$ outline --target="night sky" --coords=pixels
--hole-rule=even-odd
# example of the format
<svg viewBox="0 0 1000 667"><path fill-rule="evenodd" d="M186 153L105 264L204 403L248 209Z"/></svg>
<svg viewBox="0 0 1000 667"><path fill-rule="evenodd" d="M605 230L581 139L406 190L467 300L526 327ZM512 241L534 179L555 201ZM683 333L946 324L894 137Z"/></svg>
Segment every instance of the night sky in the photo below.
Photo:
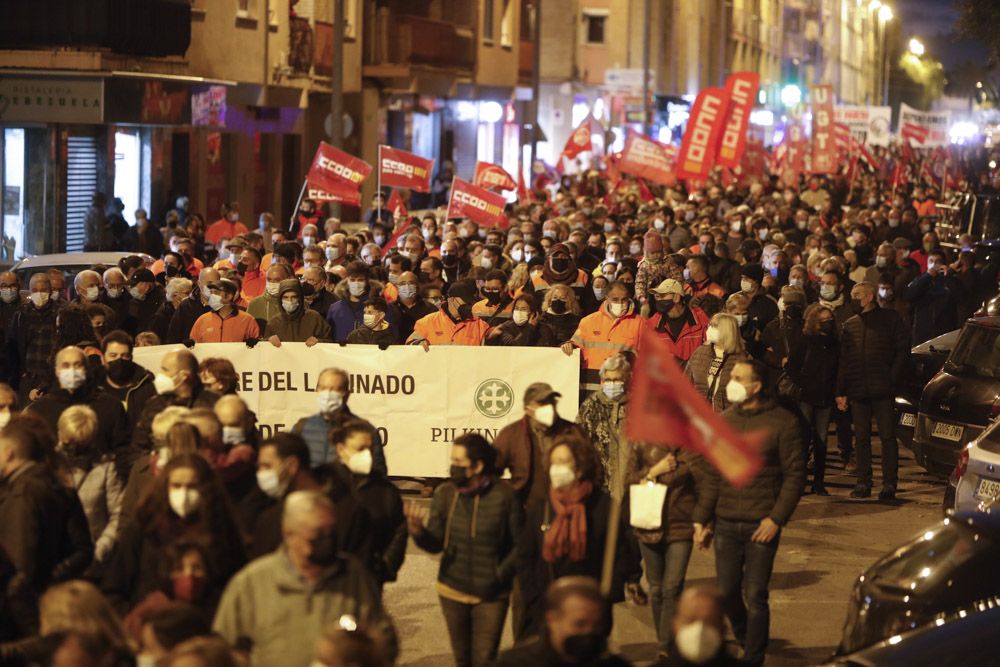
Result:
<svg viewBox="0 0 1000 667"><path fill-rule="evenodd" d="M959 13L953 0L896 0L890 3L902 26L901 36L905 43L910 37L917 36L927 47L928 55L940 60L947 69L968 60L983 62L988 52L980 43L963 39L957 35L955 26Z"/></svg>

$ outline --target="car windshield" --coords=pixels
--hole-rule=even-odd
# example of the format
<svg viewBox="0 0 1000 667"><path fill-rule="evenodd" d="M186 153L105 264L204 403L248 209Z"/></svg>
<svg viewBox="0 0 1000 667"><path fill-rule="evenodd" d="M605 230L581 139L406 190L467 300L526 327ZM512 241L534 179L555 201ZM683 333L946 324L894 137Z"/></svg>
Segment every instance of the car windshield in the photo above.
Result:
<svg viewBox="0 0 1000 667"><path fill-rule="evenodd" d="M993 378L1000 377L1000 335L1000 329L968 324L962 331L956 346L950 355L946 364L946 370L951 373Z"/></svg>
<svg viewBox="0 0 1000 667"><path fill-rule="evenodd" d="M950 521L939 529L927 531L921 538L900 550L880 566L874 574L874 580L884 587L918 592L923 589L933 588L943 580L947 580L952 574L984 549L991 549L992 540L963 524Z"/></svg>

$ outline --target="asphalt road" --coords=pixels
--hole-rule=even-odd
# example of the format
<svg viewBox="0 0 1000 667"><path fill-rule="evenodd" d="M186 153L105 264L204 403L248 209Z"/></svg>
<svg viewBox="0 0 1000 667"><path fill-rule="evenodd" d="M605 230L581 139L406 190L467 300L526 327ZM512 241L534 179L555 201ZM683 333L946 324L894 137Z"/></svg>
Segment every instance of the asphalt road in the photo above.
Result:
<svg viewBox="0 0 1000 667"><path fill-rule="evenodd" d="M900 450L900 487L894 504L848 499L854 480L831 453L826 483L831 497L804 496L783 534L771 583L771 637L767 665L772 666L811 665L823 662L833 651L840 638L851 588L857 576L880 556L940 518L943 482L924 473L915 463L909 450ZM439 667L453 664L445 627L434 590L438 558L429 556L411 543L398 581L385 588L385 605L396 621L402 644L400 665L414 667ZM618 650L637 665L649 664L655 657L655 636L649 609L624 602L615 607L615 627L611 640ZM711 551L693 553L687 577L688 584L714 583L714 559ZM511 646L509 622L501 648ZM876 455L876 495L879 475Z"/></svg>

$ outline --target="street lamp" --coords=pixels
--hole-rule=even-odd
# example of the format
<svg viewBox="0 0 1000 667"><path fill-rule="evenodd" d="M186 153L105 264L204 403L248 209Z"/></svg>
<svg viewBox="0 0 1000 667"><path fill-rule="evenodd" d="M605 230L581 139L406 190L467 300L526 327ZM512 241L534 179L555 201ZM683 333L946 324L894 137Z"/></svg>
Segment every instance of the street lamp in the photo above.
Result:
<svg viewBox="0 0 1000 667"><path fill-rule="evenodd" d="M882 5L879 10L879 20L883 23L887 23L893 19L893 13L891 8L887 5Z"/></svg>
<svg viewBox="0 0 1000 667"><path fill-rule="evenodd" d="M924 56L925 51L925 47L918 39L914 37L909 40L908 46L910 53L918 57Z"/></svg>

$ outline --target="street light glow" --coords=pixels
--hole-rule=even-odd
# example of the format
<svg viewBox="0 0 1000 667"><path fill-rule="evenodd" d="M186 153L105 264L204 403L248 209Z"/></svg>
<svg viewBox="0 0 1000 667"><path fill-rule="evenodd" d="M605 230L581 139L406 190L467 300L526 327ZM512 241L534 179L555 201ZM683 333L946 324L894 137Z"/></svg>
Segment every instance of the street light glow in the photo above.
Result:
<svg viewBox="0 0 1000 667"><path fill-rule="evenodd" d="M792 107L798 105L802 99L802 91L796 84L788 84L781 89L780 96L781 102L786 107Z"/></svg>
<svg viewBox="0 0 1000 667"><path fill-rule="evenodd" d="M924 55L925 51L925 46L918 39L914 37L909 40L908 47L910 52L914 55L919 57Z"/></svg>
<svg viewBox="0 0 1000 667"><path fill-rule="evenodd" d="M980 89L984 86L983 85L981 81L977 81L976 84L976 88L978 89Z"/></svg>
<svg viewBox="0 0 1000 667"><path fill-rule="evenodd" d="M880 10L883 5L880 0L871 0L869 6L869 10L873 12Z"/></svg>
<svg viewBox="0 0 1000 667"><path fill-rule="evenodd" d="M893 13L891 8L887 5L882 5L879 11L879 20L884 23L890 22L893 18Z"/></svg>

